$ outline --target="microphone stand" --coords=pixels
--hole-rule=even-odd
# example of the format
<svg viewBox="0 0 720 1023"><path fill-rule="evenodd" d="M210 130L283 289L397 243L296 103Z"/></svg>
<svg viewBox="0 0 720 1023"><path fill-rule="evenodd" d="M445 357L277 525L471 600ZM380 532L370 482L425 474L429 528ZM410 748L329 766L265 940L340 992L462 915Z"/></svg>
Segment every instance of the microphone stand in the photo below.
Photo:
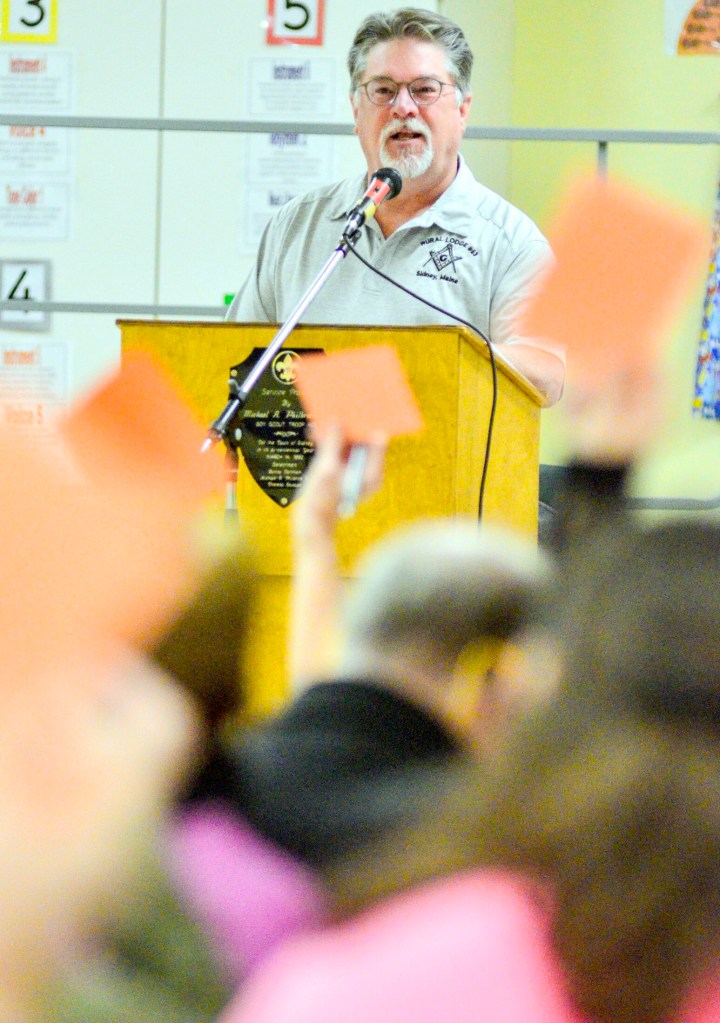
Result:
<svg viewBox="0 0 720 1023"><path fill-rule="evenodd" d="M229 382L230 394L227 404L219 417L214 420L208 430L208 435L202 447L203 452L209 450L217 441L226 439L228 426L232 420L245 405L250 394L265 370L293 330L300 318L320 291L336 267L350 250L344 235L340 243L328 259L317 276L240 386L233 378Z"/></svg>
<svg viewBox="0 0 720 1023"><path fill-rule="evenodd" d="M375 174L364 197L350 213L339 243L305 293L241 384L231 377L228 384L230 392L225 408L210 426L201 450L205 452L222 439L228 448L226 480L227 499L225 521L237 520L236 488L238 463L237 448L242 436L241 428L237 425L232 431L232 438L228 437L229 426L246 404L251 392L300 319L354 243L367 220L373 217L380 203L399 194L402 187L402 180L398 172L390 168L381 168Z"/></svg>
<svg viewBox="0 0 720 1023"><path fill-rule="evenodd" d="M262 354L241 385L232 377L228 383L230 392L228 400L222 412L211 424L201 450L205 452L221 439L226 445L226 496L225 519L226 524L237 520L238 516L235 489L237 478L238 459L237 450L241 437L241 427L233 428L231 438L228 432L231 423L246 404L251 392L266 369L294 329L300 319L349 250L359 234L363 224L354 223L347 227L339 243L305 293Z"/></svg>

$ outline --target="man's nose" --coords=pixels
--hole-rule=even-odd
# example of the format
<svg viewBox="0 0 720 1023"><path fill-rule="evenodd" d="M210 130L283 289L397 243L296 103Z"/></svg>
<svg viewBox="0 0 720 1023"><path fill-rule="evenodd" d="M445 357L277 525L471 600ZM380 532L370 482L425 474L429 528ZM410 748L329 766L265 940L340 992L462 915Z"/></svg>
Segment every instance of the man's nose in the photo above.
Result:
<svg viewBox="0 0 720 1023"><path fill-rule="evenodd" d="M397 94L392 104L396 112L406 117L417 113L418 107L411 94L407 85L400 85Z"/></svg>

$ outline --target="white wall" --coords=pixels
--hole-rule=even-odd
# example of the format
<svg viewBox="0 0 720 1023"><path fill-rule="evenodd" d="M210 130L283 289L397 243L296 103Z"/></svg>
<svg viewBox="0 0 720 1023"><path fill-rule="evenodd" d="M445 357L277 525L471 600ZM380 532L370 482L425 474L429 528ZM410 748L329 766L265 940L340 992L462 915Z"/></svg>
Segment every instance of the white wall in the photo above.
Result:
<svg viewBox="0 0 720 1023"><path fill-rule="evenodd" d="M0 258L51 259L54 300L63 301L223 306L223 297L237 288L253 261L239 250L241 199L249 136L212 133L77 129L75 133L75 179L71 233L68 241L4 243ZM246 71L251 57L280 53L265 43L266 0L217 0L210 6L190 0L126 0L121 4L98 4L96 0L58 0L57 40L49 46L75 54L77 90L76 115L102 117L150 117L246 120ZM119 335L113 314L54 314L50 333L38 335L36 340L65 342L71 351L71 396L81 393L118 362ZM502 54L495 44L493 62L478 61L477 115L484 122L504 123L509 101L503 94L506 31L496 0L484 0L479 6L454 0L446 5L448 14L502 42ZM350 124L345 57L355 27L362 17L381 6L376 0L326 0L325 42L322 47L291 47L292 52L332 58L337 66L336 106L328 120ZM505 187L504 147L494 143L468 143L468 157L493 187ZM337 174L349 173L363 164L355 138L335 139ZM437 9L436 0L423 0L423 6Z"/></svg>

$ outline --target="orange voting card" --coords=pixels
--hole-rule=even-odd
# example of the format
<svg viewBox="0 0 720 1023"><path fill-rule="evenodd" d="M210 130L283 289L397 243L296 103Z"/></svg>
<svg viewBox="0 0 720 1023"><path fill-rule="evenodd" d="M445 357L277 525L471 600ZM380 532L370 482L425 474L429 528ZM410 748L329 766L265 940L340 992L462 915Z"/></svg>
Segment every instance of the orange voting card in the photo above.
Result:
<svg viewBox="0 0 720 1023"><path fill-rule="evenodd" d="M114 638L142 642L158 633L193 594L201 568L195 535L198 517L211 496L221 491L223 476L220 460L199 454L204 432L168 379L149 360L141 357L124 359L123 368L83 404L77 405L62 428L61 439L78 471L68 476L66 463L0 429L0 453L3 469L0 485L0 533L5 541L0 556L4 579L13 580L0 604L0 638L5 641L6 661L13 649L17 667L70 657L72 650L91 649Z"/></svg>
<svg viewBox="0 0 720 1023"><path fill-rule="evenodd" d="M145 352L124 355L121 370L74 410L62 426L62 435L94 497L107 505L108 541L118 554L112 570L119 573L114 582L114 600L105 607L99 599L95 614L108 613L123 637L136 640L165 625L168 613L182 604L195 584L194 530L196 518L211 497L221 494L224 474L219 451L199 452L206 432L194 417L172 379Z"/></svg>
<svg viewBox="0 0 720 1023"><path fill-rule="evenodd" d="M567 346L567 373L570 380L598 381L621 367L632 371L652 360L694 280L701 280L710 247L709 227L630 186L594 177L581 179L570 190L548 235L558 262L538 278L538 286L518 315L517 333L553 340Z"/></svg>
<svg viewBox="0 0 720 1023"><path fill-rule="evenodd" d="M0 562L3 584L0 596L0 705L0 789L4 826L0 853L10 881L23 896L11 914L13 919L35 900L44 920L56 904L68 912L67 888L78 896L72 877L106 878L112 848L125 849L144 826L156 820L172 780L198 733L194 713L177 688L129 649L160 636L188 605L207 575L196 537L199 511L222 484L222 468L214 458L199 455L204 433L167 377L144 357L124 358L122 369L72 412L52 450L0 426Z"/></svg>
<svg viewBox="0 0 720 1023"><path fill-rule="evenodd" d="M163 490L169 505L193 507L222 486L222 464L217 453L200 454L206 430L195 418L178 386L147 352L124 353L121 369L74 409L64 423L62 432L91 482L112 484L119 487L137 486L146 493Z"/></svg>
<svg viewBox="0 0 720 1023"><path fill-rule="evenodd" d="M303 356L296 364L296 386L302 403L316 431L317 439L321 440L332 426L340 426L348 444L370 444L378 434L390 437L419 432L423 427L423 419L396 349L389 345L376 345L325 354Z"/></svg>

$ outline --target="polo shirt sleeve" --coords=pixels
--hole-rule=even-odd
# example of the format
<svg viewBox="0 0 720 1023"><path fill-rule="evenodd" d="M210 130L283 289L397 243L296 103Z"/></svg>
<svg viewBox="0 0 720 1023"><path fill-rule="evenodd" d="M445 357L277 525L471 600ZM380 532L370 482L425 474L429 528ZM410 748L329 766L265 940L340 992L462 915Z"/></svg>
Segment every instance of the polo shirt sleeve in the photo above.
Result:
<svg viewBox="0 0 720 1023"><path fill-rule="evenodd" d="M550 267L555 260L548 241L539 233L519 248L496 286L491 299L490 322L490 336L495 344L518 344L529 345L556 355L565 364L565 347L547 338L536 338L519 335L515 327L518 312L532 289L538 274Z"/></svg>
<svg viewBox="0 0 720 1023"><path fill-rule="evenodd" d="M226 320L246 323L263 322L276 323L280 321L276 296L276 286L275 281L283 239L285 233L286 207L282 207L270 220L263 231L255 263L236 295L226 315Z"/></svg>

